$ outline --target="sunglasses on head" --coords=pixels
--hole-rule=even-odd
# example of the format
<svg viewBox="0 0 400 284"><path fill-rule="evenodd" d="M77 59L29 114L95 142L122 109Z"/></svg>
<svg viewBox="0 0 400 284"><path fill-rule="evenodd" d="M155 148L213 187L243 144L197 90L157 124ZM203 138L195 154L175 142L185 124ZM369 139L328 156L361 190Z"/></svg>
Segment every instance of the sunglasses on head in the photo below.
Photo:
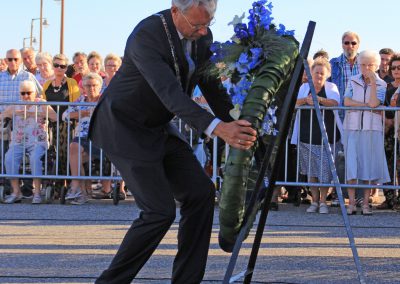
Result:
<svg viewBox="0 0 400 284"><path fill-rule="evenodd" d="M28 95L28 96L32 94L34 92L28 91L24 92L26 91L22 91L19 93L23 96Z"/></svg>
<svg viewBox="0 0 400 284"><path fill-rule="evenodd" d="M12 62L13 61L17 62L18 60L18 58L7 58L8 62Z"/></svg>
<svg viewBox="0 0 400 284"><path fill-rule="evenodd" d="M391 70L393 71L397 69L398 70L400 71L400 65L396 65L398 66L391 66L390 69Z"/></svg>
<svg viewBox="0 0 400 284"><path fill-rule="evenodd" d="M353 46L357 45L357 42L353 41L349 42L351 41L346 41L345 40L344 45L350 45L351 44Z"/></svg>
<svg viewBox="0 0 400 284"><path fill-rule="evenodd" d="M58 68L65 69L67 68L67 65L65 65L54 63L53 66L54 68Z"/></svg>

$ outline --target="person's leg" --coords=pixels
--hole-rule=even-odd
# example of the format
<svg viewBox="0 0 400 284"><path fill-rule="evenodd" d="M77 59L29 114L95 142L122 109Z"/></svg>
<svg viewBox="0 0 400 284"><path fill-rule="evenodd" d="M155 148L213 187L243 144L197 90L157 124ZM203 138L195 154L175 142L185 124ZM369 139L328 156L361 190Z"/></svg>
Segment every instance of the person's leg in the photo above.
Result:
<svg viewBox="0 0 400 284"><path fill-rule="evenodd" d="M356 197L356 192L355 188L349 188L347 189L349 198L349 203L347 209L347 214L352 215L352 214L356 214L357 209L356 208L356 200L355 195ZM350 184L356 184L357 180L353 179L354 180L348 180L347 183Z"/></svg>
<svg viewBox="0 0 400 284"><path fill-rule="evenodd" d="M111 155L107 155L120 172L130 191L131 191L137 205L141 210L139 217L135 220L125 236L119 249L108 269L105 270L96 281L97 284L119 284L130 283L155 250L175 219L176 211L175 203L168 179L166 175L162 161L149 162Z"/></svg>
<svg viewBox="0 0 400 284"><path fill-rule="evenodd" d="M27 148L27 151L29 155L31 168L32 175L38 176L42 175L43 171L42 169L43 167L42 157L45 155L46 148L44 146L40 145L34 145L36 146L31 146ZM41 182L42 181L38 178L34 178L33 180L34 192L34 196L40 196Z"/></svg>
<svg viewBox="0 0 400 284"><path fill-rule="evenodd" d="M23 157L23 152L24 150L22 145L12 145L8 150L5 155L5 165L6 173L9 174L18 174L19 172L20 165ZM10 183L12 188L12 192L15 196L20 197L22 196L19 179L10 179Z"/></svg>
<svg viewBox="0 0 400 284"><path fill-rule="evenodd" d="M84 149L79 143L73 142L70 145L70 172L72 176L80 176L85 175L83 165L84 161L87 160L87 155L84 154ZM81 184L80 180L74 179L71 182L71 193L75 194L78 190L81 190ZM84 189L83 192L85 192Z"/></svg>
<svg viewBox="0 0 400 284"><path fill-rule="evenodd" d="M189 145L175 137L169 137L166 148L167 154L164 160L164 167L175 198L182 204L181 209L181 219L179 224L178 241L178 252L174 261L173 270L172 283L200 283L204 275L207 258L210 239L213 217L215 198L215 190L214 185L201 166Z"/></svg>

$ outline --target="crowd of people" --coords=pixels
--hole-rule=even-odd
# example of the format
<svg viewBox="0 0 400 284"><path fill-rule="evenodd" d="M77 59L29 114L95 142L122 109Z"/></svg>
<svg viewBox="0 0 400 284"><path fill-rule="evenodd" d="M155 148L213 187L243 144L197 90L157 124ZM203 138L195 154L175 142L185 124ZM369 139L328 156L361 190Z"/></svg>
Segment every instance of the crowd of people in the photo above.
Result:
<svg viewBox="0 0 400 284"><path fill-rule="evenodd" d="M8 50L5 58L0 60L0 102L8 103L20 101L37 102L67 102L75 105L27 106L0 105L1 119L11 118L13 126L10 137L6 136L8 128L3 128L4 161L7 174L18 174L23 155L29 155L32 174L38 177L43 173L41 165L44 154L49 148L49 137L57 138L51 142L56 144L58 165L58 174L65 175L69 169L72 176L85 175L84 164L90 157L100 159L100 149L91 146L88 136L89 122L94 106L79 105L79 101L96 103L122 64L121 57L109 53L103 61L101 55L95 51L88 54L77 52L73 55L71 64L64 54L51 55L46 52L36 53L30 48ZM383 106L399 106L400 66L400 55L389 48L382 48L379 52L368 50L359 52L360 38L355 32L345 32L341 38L343 53L331 59L326 51L320 50L308 61L319 105L325 107L347 106L349 110L324 110L323 114L328 140L335 158L343 154L345 158L345 180L346 184L396 185L397 176L395 140L397 126L394 111L376 111L372 109ZM295 118L291 143L297 146L299 173L307 178L308 182L328 184L332 182L332 175L316 114L308 110L299 110ZM362 207L361 214L372 215L370 200L377 190L348 188L345 197L349 199L347 214L356 214L358 204ZM327 198L331 198L334 205L337 197L334 190L330 192L329 187L320 187L310 186L311 203L306 212L328 214ZM71 204L84 204L88 201L87 182L73 179L70 183L66 199L71 200ZM307 76L303 76L303 83L298 93L296 106L313 106L314 102ZM395 190L384 190L385 200L377 209L400 209L400 197ZM15 203L22 199L19 179L11 179L12 193L5 199L4 203ZM203 167L207 167L207 159L204 154L204 141L196 137L194 147ZM94 198L109 198L111 193L111 181L103 181L101 191L92 193ZM42 203L39 177L33 181L33 204ZM202 105L208 105L201 93L193 97ZM275 194L271 209L277 209L277 194ZM71 130L71 121L77 121L73 137ZM221 151L218 151L218 167L220 163ZM122 198L127 196L122 185Z"/></svg>
<svg viewBox="0 0 400 284"><path fill-rule="evenodd" d="M358 51L361 43L359 35L353 32L345 32L342 37L343 54L330 60L328 54L323 51L317 52L309 63L311 67L312 79L317 95L317 100L320 106L330 107L339 106L348 108L343 108L338 111L326 110L322 112L329 143L335 158L342 154L345 162L345 171L341 182L349 185L362 184L373 186L397 184L397 169L393 163L396 156L395 142L398 121L394 111L373 110L385 106L399 106L398 98L399 88L399 74L397 67L400 63L400 55L389 48L382 48L379 52L371 50ZM309 111L298 111L291 143L298 145L300 173L307 176L309 182L331 183L332 177L328 161L328 154L324 146L316 114ZM377 195L377 189L357 189L350 187L345 190L348 200L347 215L357 214L357 207L362 207L361 214L372 215L371 197ZM311 187L312 201L307 213L318 212L324 214L329 212L326 203L328 188L324 187L319 188ZM393 209L400 210L399 197L396 193L396 189L386 189L385 194L385 201L376 209ZM314 102L312 98L307 77L303 77L304 83L301 87L296 102L297 106L306 105L313 106ZM333 190L331 198L337 198ZM301 120L302 128L298 125Z"/></svg>
<svg viewBox="0 0 400 284"><path fill-rule="evenodd" d="M90 144L88 137L89 123L94 107L79 103L84 102L95 104L120 66L122 61L120 57L114 54L108 54L104 61L104 69L101 56L96 52L92 52L88 55L82 52L76 52L73 57L73 63L69 64L68 58L63 54L52 56L46 52L35 53L32 48L25 48L21 50L13 49L7 50L6 57L0 61L0 102L9 104L1 104L0 108L3 125L1 140L3 147L5 174L10 175L18 175L24 155L29 156L29 163L33 180L32 204L42 204L41 189L41 179L36 177L43 176L43 158L51 145L56 152L57 175L65 175L80 176L85 175L84 165L90 157L94 159L103 159L100 150ZM91 187L89 183L73 179L68 186L69 190L66 195L66 200L70 200L72 204L80 205L86 203L88 199L87 192ZM20 202L23 197L21 190L21 184L18 179L10 178L11 194L4 199L4 203L10 204ZM101 191L92 193L94 198L111 198L111 180L102 181ZM126 194L122 183L119 198L124 199ZM56 104L49 106L44 104L34 105L35 102L51 102ZM108 166L104 172L110 175L110 163L105 162ZM27 102L27 104L12 105L11 102ZM69 105L56 103L69 103ZM13 122L8 123L7 118Z"/></svg>

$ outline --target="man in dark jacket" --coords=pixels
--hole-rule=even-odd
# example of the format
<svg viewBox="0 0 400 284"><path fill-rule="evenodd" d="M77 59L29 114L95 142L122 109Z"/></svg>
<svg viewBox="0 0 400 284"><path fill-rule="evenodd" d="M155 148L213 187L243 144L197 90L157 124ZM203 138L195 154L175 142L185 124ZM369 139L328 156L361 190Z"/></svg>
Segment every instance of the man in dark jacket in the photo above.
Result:
<svg viewBox="0 0 400 284"><path fill-rule="evenodd" d="M135 276L150 257L175 219L176 209L174 198L181 203L178 239L178 253L174 260L172 283L200 283L204 274L212 226L214 198L214 186L196 159L189 145L169 121L176 115L193 128L211 137L218 136L234 147L245 150L252 146L256 138L256 131L251 128L249 122L242 120L232 121L228 111L233 108L229 98L222 89L218 78L207 78L199 71L208 61L211 54L209 47L212 42L212 36L209 27L215 13L217 0L174 0L171 9L160 12L145 19L138 24L128 39L122 65L105 91L94 112L90 128L90 137L96 146L101 147L119 170L141 211L139 218L133 222L109 268L97 279L96 283L130 283ZM197 83L216 116L211 114L199 106L190 98L190 94Z"/></svg>

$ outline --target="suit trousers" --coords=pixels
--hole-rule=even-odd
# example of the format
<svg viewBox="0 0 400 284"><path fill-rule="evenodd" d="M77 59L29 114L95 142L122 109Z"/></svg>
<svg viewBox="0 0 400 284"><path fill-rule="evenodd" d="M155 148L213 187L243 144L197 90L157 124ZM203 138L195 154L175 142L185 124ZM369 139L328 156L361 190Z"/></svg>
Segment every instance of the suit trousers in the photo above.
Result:
<svg viewBox="0 0 400 284"><path fill-rule="evenodd" d="M173 265L172 278L172 283L200 283L204 275L208 252L212 227L215 197L215 187L195 157L191 148L187 143L174 136L166 134L165 153L162 160L154 162L139 161L129 158L107 154L112 162L120 172L141 211L139 217L135 220L125 236L117 252L108 269L104 271L95 283L100 284L122 284L131 282L155 250L175 219L176 215L176 207L174 198L182 204L180 209L181 217L179 224L177 252Z"/></svg>

